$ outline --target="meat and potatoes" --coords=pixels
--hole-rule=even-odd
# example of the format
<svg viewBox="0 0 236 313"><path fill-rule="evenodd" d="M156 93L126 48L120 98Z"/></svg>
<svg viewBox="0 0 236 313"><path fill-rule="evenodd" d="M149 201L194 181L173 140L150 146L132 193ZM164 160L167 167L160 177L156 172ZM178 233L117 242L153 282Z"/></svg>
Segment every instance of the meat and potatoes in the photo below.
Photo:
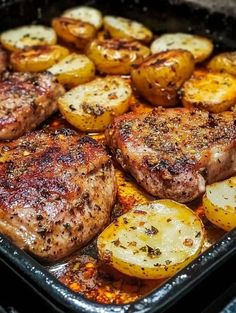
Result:
<svg viewBox="0 0 236 313"><path fill-rule="evenodd" d="M55 16L51 22L51 26L31 25L4 31L0 36L0 229L19 246L40 260L54 262L78 250L82 262L64 276L59 278L73 290L84 293L88 298L107 303L125 303L145 294L139 290L135 293L122 289L123 280L131 282L130 275L138 287L145 283L147 292L175 273L195 258L226 231L236 227L235 191L236 159L236 100L235 51L226 52L211 56L214 46L211 39L193 34L176 33L156 35L143 24L126 18L109 15L104 16L95 8L80 6L63 11L61 16ZM97 275L92 289L78 287L75 276L77 272L82 282L92 270L102 276L100 283ZM106 296L97 284L109 285L108 279L115 276L117 277L113 295ZM80 249L93 239L93 257L97 250L98 259L94 260Z"/></svg>

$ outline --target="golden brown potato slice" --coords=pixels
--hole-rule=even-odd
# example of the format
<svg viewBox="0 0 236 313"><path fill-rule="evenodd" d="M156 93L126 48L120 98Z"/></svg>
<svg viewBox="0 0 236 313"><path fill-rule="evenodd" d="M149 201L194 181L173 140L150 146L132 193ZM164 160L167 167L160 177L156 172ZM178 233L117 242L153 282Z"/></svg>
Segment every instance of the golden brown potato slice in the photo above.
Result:
<svg viewBox="0 0 236 313"><path fill-rule="evenodd" d="M234 52L228 52L222 53L217 55L211 59L207 66L208 69L215 71L224 71L230 73L228 74L236 75L236 51Z"/></svg>
<svg viewBox="0 0 236 313"><path fill-rule="evenodd" d="M219 227L227 231L228 231L236 227L236 176L221 182L215 183L206 187L206 193L203 198L203 203L206 217L214 224Z"/></svg>
<svg viewBox="0 0 236 313"><path fill-rule="evenodd" d="M15 51L25 49L37 45L46 45L55 44L57 40L56 33L52 28L40 25L28 25L8 30L2 33L0 37L1 42L3 46L7 49L11 51Z"/></svg>
<svg viewBox="0 0 236 313"><path fill-rule="evenodd" d="M105 30L111 35L111 37L119 39L124 39L137 40L142 42L147 43L151 41L153 35L151 31L142 24L138 22L128 19L122 17L110 16L105 16L103 21Z"/></svg>
<svg viewBox="0 0 236 313"><path fill-rule="evenodd" d="M59 18L54 18L52 21L52 25L56 32L58 36L66 42L72 44L77 48L83 50L86 46L96 35L96 28L92 25L88 23L73 19L64 17L57 17Z"/></svg>
<svg viewBox="0 0 236 313"><path fill-rule="evenodd" d="M101 40L95 39L97 40L92 41L86 50L87 56L95 63L96 67L99 71L103 73L114 74L126 74L130 73L132 65L141 63L150 53L150 49L136 41L131 41L116 39Z"/></svg>
<svg viewBox="0 0 236 313"><path fill-rule="evenodd" d="M209 72L204 70L199 70L194 72L193 76L189 80L184 83L182 90L182 102L185 107L190 108L194 107L212 112L217 113L230 109L232 105L236 103L236 78L228 73L213 72Z"/></svg>
<svg viewBox="0 0 236 313"><path fill-rule="evenodd" d="M87 83L95 77L95 67L93 63L87 56L80 54L72 53L62 60L47 70L57 77L58 81L62 84L66 86L67 88L71 88L80 84Z"/></svg>
<svg viewBox="0 0 236 313"><path fill-rule="evenodd" d="M168 107L175 106L177 101L177 94L178 90L182 85L191 75L194 69L194 60L192 55L190 52L183 50L169 50L171 51L162 52L151 56L138 66L132 69L131 73L132 81L137 90L140 94L154 105L159 106L157 105Z"/></svg>
<svg viewBox="0 0 236 313"><path fill-rule="evenodd" d="M119 217L112 223L99 235L97 243L99 255L100 259L127 275L145 279L161 279L170 277L197 257L201 250L204 240L204 229L200 218L194 212L184 205L170 200L159 200L135 206L125 214Z"/></svg>
<svg viewBox="0 0 236 313"><path fill-rule="evenodd" d="M152 53L156 53L168 50L177 49L182 49L190 51L193 55L196 63L204 61L212 53L213 49L213 44L211 40L205 37L190 34L182 33L173 33L169 34L165 34L159 37L151 43L151 49Z"/></svg>
<svg viewBox="0 0 236 313"><path fill-rule="evenodd" d="M27 72L37 72L45 70L67 56L69 54L69 50L64 47L57 45L45 45L41 46L36 46L29 48L25 50L13 52L10 57L10 61L12 66L14 70L18 71Z"/></svg>
<svg viewBox="0 0 236 313"><path fill-rule="evenodd" d="M74 7L69 9L65 11L62 15L64 17L70 18L82 21L91 24L97 29L101 28L102 24L102 15L100 11L94 8L86 6L81 6L77 7Z"/></svg>
<svg viewBox="0 0 236 313"><path fill-rule="evenodd" d="M58 100L59 108L62 113L69 123L81 130L91 132L103 131L113 119L115 116L123 114L128 110L130 97L132 92L129 84L124 78L113 76L108 76L104 78L98 78L88 83L76 87L68 92Z"/></svg>

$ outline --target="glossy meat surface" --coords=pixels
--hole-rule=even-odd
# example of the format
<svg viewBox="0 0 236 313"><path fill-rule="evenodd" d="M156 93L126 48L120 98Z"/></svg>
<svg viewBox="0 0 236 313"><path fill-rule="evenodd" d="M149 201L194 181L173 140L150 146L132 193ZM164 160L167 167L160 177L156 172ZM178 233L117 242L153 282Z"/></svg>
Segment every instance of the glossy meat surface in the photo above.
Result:
<svg viewBox="0 0 236 313"><path fill-rule="evenodd" d="M91 138L87 136L83 137L72 130L64 128L59 130L47 130L35 131L9 143L0 143L0 231L11 238L17 245L43 260L54 261L64 257L85 244L104 228L109 221L111 209L116 197L116 185L114 171L110 158L104 148Z"/></svg>
<svg viewBox="0 0 236 313"><path fill-rule="evenodd" d="M54 112L57 110L57 98L64 94L64 89L55 79L50 73L15 73L5 72L0 77L0 140L4 140L16 138L20 136L26 132L35 128Z"/></svg>
<svg viewBox="0 0 236 313"><path fill-rule="evenodd" d="M106 133L106 139L115 157L122 167L130 172L140 184L150 193L161 198L169 198L181 202L188 202L193 200L202 194L205 190L206 183L211 183L236 174L236 114L232 112L225 112L218 114L212 114L207 112L182 108L175 108L173 109L156 109L146 114L130 113L116 118Z"/></svg>

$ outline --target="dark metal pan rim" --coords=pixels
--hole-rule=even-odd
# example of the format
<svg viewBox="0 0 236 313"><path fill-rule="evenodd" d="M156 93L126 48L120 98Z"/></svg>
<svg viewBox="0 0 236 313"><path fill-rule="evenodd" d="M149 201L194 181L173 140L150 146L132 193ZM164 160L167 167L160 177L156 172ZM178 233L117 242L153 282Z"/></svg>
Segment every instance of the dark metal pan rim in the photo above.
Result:
<svg viewBox="0 0 236 313"><path fill-rule="evenodd" d="M157 289L146 296L135 301L124 305L111 304L100 304L94 301L88 300L84 296L72 291L62 284L40 264L26 253L10 242L5 236L0 234L0 258L5 264L13 269L28 282L31 286L36 287L41 295L44 294L51 304L58 306L63 307L71 312L117 313L140 312L163 312L181 297L187 293L205 278L210 273L236 253L236 228L226 234L217 242L199 256L187 266L165 282Z"/></svg>
<svg viewBox="0 0 236 313"><path fill-rule="evenodd" d="M163 312L186 294L211 273L231 257L236 254L236 229L234 229L213 245L174 276L168 280L158 288L147 295L131 303L120 305L100 304L72 291L57 280L50 272L34 259L11 243L7 238L0 234L0 260L13 270L16 274L20 276L36 291L59 312L112 313L130 313L141 312L150 313L155 311L157 313ZM223 51L236 49L236 44L235 35L233 30L236 25L236 20L228 16L227 19L219 14L215 15L207 14L207 10L182 10L182 7L173 10L173 15L170 19L169 12L161 13L157 16L155 11L161 3L165 6L168 1L162 0L155 1L147 0L114 1L100 0L98 1L93 0L89 1L79 1L91 5L98 4L103 7L107 6L106 13L112 11L119 10L119 14L145 22L148 22L150 27L153 26L155 32L172 31L173 27L179 31L190 31L189 25L193 33L205 35L210 35L217 45L222 46ZM26 20L31 22L36 20L40 23L49 23L52 14L64 10L64 7L70 5L77 1L73 0L64 1L34 0L25 1L23 0L0 0L0 8L2 21L0 25L0 29L16 26ZM142 10L135 12L131 7L123 8L124 2L137 3L148 5L155 7L155 10L149 10L149 15ZM41 8L42 18L38 19L39 15L38 8ZM178 14L182 17L186 15L183 21L183 26ZM177 0L172 0L172 2L177 2ZM209 34L205 32L209 29Z"/></svg>

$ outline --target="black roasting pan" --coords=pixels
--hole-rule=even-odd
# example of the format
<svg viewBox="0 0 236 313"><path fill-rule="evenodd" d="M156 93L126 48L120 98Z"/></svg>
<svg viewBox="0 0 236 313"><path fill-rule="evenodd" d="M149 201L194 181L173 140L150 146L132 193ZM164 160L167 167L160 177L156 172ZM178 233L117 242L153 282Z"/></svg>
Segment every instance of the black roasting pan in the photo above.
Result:
<svg viewBox="0 0 236 313"><path fill-rule="evenodd" d="M0 31L17 26L30 23L37 23L50 24L51 17L59 15L66 8L81 4L85 4L99 8L105 14L112 14L127 17L141 21L156 33L184 31L209 36L214 40L216 51L227 50L236 50L236 39L235 35L236 23L236 1L235 10L224 8L222 4L227 1L222 0L221 8L213 7L213 12L209 7L204 9L204 1L198 1L202 6L191 3L196 1L192 0L187 4L183 1L173 0L169 2L165 0L160 1L140 0L102 0L92 1L60 0L56 1L44 0L0 0ZM164 312L187 293L195 287L204 279L230 258L236 255L236 228L228 233L190 264L148 295L132 303L123 305L111 305L99 304L86 299L82 296L73 292L59 282L55 277L51 275L45 267L10 242L7 238L0 234L0 260L9 267L36 291L58 312L84 312L103 313Z"/></svg>

